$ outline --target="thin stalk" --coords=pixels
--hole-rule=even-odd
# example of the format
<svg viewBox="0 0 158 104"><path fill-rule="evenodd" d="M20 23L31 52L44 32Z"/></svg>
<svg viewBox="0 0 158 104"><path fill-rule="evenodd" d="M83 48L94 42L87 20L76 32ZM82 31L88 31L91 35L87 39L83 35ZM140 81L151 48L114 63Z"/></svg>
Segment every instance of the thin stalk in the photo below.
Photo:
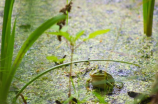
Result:
<svg viewBox="0 0 158 104"><path fill-rule="evenodd" d="M146 36L151 37L152 35L152 30L153 18L153 14L154 8L155 0L143 0L143 15L144 29L144 34L146 34Z"/></svg>
<svg viewBox="0 0 158 104"><path fill-rule="evenodd" d="M71 49L71 45L69 43L66 39L67 38L64 38L68 47Z"/></svg>
<svg viewBox="0 0 158 104"><path fill-rule="evenodd" d="M71 46L71 62L70 67L69 80L69 91L68 98L72 97L71 96L71 82L72 77L71 73L72 75L73 62L73 58L74 50L74 46ZM71 101L69 101L69 104L71 104Z"/></svg>
<svg viewBox="0 0 158 104"><path fill-rule="evenodd" d="M83 41L79 43L75 48L76 49L83 43L85 42Z"/></svg>
<svg viewBox="0 0 158 104"><path fill-rule="evenodd" d="M69 13L70 12L66 11L67 15L66 20L66 24L68 27L68 23ZM67 0L67 5L69 2L68 1L70 0Z"/></svg>
<svg viewBox="0 0 158 104"><path fill-rule="evenodd" d="M146 31L147 29L146 34L148 37L152 36L152 30L153 18L153 14L154 8L155 0L150 0L149 3L148 9L147 22L147 26Z"/></svg>
<svg viewBox="0 0 158 104"><path fill-rule="evenodd" d="M66 21L66 25L68 25L69 12L67 11L66 10L67 16ZM69 3L69 1L70 0L65 1L67 2L68 5ZM73 0L70 1L71 3L72 1Z"/></svg>
<svg viewBox="0 0 158 104"><path fill-rule="evenodd" d="M146 34L147 30L147 19L148 15L147 17L148 11L148 2L150 1L144 0L143 1L143 16L144 30L144 34Z"/></svg>

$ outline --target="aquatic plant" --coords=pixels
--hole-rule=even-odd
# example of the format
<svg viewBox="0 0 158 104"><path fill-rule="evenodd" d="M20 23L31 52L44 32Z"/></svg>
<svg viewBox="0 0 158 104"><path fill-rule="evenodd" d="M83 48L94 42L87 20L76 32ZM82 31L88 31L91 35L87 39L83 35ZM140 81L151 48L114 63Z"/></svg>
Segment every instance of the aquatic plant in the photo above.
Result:
<svg viewBox="0 0 158 104"><path fill-rule="evenodd" d="M152 36L152 30L153 18L153 14L154 8L155 0L143 0L143 15L144 29L144 35L145 33L147 37L148 35L148 37Z"/></svg>
<svg viewBox="0 0 158 104"><path fill-rule="evenodd" d="M68 45L71 50L71 57L70 62L71 62L70 66L69 79L69 92L68 97L71 97L71 82L72 78L71 73L72 75L73 63L72 65L73 61L73 55L75 50L84 42L90 39L94 38L99 35L107 33L109 30L110 32L110 29L107 29L103 30L98 30L90 34L89 35L89 36L81 40L83 41L81 42L77 45L76 46L76 41L80 39L80 38L84 33L84 31L79 31L74 37L67 32L61 32L63 31L55 32L47 32L47 34L50 34L59 36L63 36L66 40Z"/></svg>
<svg viewBox="0 0 158 104"><path fill-rule="evenodd" d="M1 47L1 51L0 74L0 103L3 104L7 104L7 99L9 91L10 86L12 81L21 61L25 54L37 39L41 36L43 32L49 28L54 24L62 20L66 19L66 15L59 15L52 18L48 20L32 32L26 40L19 51L14 61L15 62L12 62L14 46L15 31L16 25L16 19L15 19L12 31L11 30L11 19L14 2L14 0L5 0L4 14L3 21L2 37Z"/></svg>

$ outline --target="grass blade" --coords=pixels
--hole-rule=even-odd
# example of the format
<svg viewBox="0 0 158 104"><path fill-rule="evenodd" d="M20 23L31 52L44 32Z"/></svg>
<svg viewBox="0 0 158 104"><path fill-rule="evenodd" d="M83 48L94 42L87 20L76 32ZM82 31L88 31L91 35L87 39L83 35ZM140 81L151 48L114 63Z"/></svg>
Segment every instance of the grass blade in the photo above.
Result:
<svg viewBox="0 0 158 104"><path fill-rule="evenodd" d="M147 22L146 34L148 37L152 36L152 30L153 18L153 14L154 8L155 0L150 0L149 3L148 9Z"/></svg>
<svg viewBox="0 0 158 104"><path fill-rule="evenodd" d="M70 42L71 42L71 37L69 33L60 31L58 32L45 32L48 34L56 35L60 35L64 37Z"/></svg>
<svg viewBox="0 0 158 104"><path fill-rule="evenodd" d="M149 37L152 36L152 28L153 18L153 14L154 8L155 0L143 0L143 15L144 29L144 34L147 34L145 35Z"/></svg>
<svg viewBox="0 0 158 104"><path fill-rule="evenodd" d="M144 28L144 34L146 34L146 33L147 29L146 31L147 27L147 21L148 9L148 0L143 0L143 16Z"/></svg>
<svg viewBox="0 0 158 104"><path fill-rule="evenodd" d="M79 31L76 35L75 39L73 40L75 41L79 39L84 33L86 31Z"/></svg>
<svg viewBox="0 0 158 104"><path fill-rule="evenodd" d="M4 73L3 74L3 78L2 82L7 82L5 81L7 76L8 76L8 73L11 69L13 55L14 45L15 31L16 23L16 19L14 22L12 33L10 36L9 42L8 43L8 47L6 53L7 57L6 55L5 64L5 69L6 69Z"/></svg>
<svg viewBox="0 0 158 104"><path fill-rule="evenodd" d="M14 0L6 0L5 3L4 13L3 22L2 35L1 50L1 57L0 70L7 70L5 67L7 66L4 66L8 63L7 61L7 57L8 57L6 53L8 49L9 39L10 39L11 25L11 18L12 10L14 2ZM3 76L3 72L1 71L0 72L0 81L1 81Z"/></svg>
<svg viewBox="0 0 158 104"><path fill-rule="evenodd" d="M107 30L99 30L94 32L90 34L89 33L89 37L83 40L85 41L93 38L99 35L104 34L110 31L110 29L105 29Z"/></svg>
<svg viewBox="0 0 158 104"><path fill-rule="evenodd" d="M0 103L1 103L5 104L7 99L8 90L6 90L4 84L6 83L6 79L11 66L13 53L13 47L12 43L14 43L15 27L16 22L15 20L12 34L10 34L11 32L11 19L12 11L14 3L14 0L5 0L4 14L3 19L2 37L1 48L1 57L0 61L1 59L0 66ZM5 94L6 94L4 97L4 92L3 94L4 89L6 91ZM10 49L10 53L9 51Z"/></svg>
<svg viewBox="0 0 158 104"><path fill-rule="evenodd" d="M99 94L96 92L94 91L92 92L93 94L94 95L98 98L100 103L103 104L108 104L104 99L104 97L103 97Z"/></svg>
<svg viewBox="0 0 158 104"><path fill-rule="evenodd" d="M3 84L2 88L1 89L1 93L3 94L3 98L5 98L6 99L8 94L9 88L11 84L12 80L19 65L22 59L27 51L39 37L40 35L41 37L42 33L56 23L60 21L65 19L67 17L64 15L59 15L57 16L52 18L48 20L40 26L31 34L30 35L24 43L21 48L19 52L18 53L17 57L16 57L12 66L11 70L7 73L9 75L6 77L6 81Z"/></svg>

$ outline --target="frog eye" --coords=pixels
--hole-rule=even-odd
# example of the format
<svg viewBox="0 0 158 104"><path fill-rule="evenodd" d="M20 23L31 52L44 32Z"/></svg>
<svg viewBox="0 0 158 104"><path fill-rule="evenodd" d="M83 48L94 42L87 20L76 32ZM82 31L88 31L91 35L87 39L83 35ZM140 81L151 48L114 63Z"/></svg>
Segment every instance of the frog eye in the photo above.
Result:
<svg viewBox="0 0 158 104"><path fill-rule="evenodd" d="M102 70L99 70L99 73L102 73Z"/></svg>

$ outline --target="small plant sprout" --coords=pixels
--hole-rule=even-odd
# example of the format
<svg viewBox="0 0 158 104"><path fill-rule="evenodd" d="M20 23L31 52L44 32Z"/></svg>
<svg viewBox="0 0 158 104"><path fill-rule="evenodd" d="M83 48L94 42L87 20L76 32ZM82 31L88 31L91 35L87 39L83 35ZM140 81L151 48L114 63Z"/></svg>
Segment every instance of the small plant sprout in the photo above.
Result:
<svg viewBox="0 0 158 104"><path fill-rule="evenodd" d="M72 65L73 61L73 58L74 50L78 48L82 43L90 39L94 38L99 35L104 34L110 31L110 29L100 30L98 30L89 34L88 37L87 37L81 40L83 41L81 42L77 45L76 46L76 41L79 40L84 33L86 31L80 31L74 36L70 35L67 31L66 33L67 30L63 28L64 30L61 29L60 31L56 32L47 32L47 34L50 34L59 36L59 35L64 37L66 40L68 45L71 50L71 59L70 63L71 62L70 66L69 79L69 92L68 96L70 99L71 95L71 82L72 78L71 73L72 75L72 71L73 65L72 67L73 63Z"/></svg>

